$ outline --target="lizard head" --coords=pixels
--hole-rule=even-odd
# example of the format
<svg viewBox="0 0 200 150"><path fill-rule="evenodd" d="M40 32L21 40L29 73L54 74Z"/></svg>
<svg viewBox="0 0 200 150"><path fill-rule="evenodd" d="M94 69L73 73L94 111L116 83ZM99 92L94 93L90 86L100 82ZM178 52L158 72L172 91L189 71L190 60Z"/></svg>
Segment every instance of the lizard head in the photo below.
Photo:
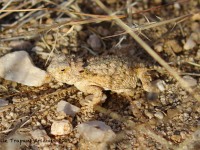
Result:
<svg viewBox="0 0 200 150"><path fill-rule="evenodd" d="M50 64L47 69L47 72L52 76L59 82L67 83L68 84L74 84L75 80L77 80L81 70L83 70L82 64L83 64L81 60L79 59L75 59L75 57L70 55L71 56L66 56L62 54L63 55L58 55L54 56Z"/></svg>

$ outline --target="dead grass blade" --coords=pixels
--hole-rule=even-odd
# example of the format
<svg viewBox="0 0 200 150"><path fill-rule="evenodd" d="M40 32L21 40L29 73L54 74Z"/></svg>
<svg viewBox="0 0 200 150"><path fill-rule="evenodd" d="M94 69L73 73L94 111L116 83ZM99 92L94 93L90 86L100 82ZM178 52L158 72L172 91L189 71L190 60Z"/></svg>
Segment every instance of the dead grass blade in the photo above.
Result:
<svg viewBox="0 0 200 150"><path fill-rule="evenodd" d="M162 25L175 22L177 24L182 22L192 16L194 14L189 14L185 15L178 17L167 20L161 21L159 22L149 23L142 26L137 27L132 29L133 33L135 31L139 31L140 29L140 31L148 29L155 27L162 26ZM124 34L128 34L127 33L125 30L124 32L117 34L109 36L102 37L102 39L105 39L114 37L119 36Z"/></svg>
<svg viewBox="0 0 200 150"><path fill-rule="evenodd" d="M17 7L16 8L12 8L16 10L23 8L21 7L26 7L33 2L29 1L26 1L28 2L23 3ZM7 12L5 13L1 15L0 14L0 19L1 19L7 16L13 12L14 11L10 11L2 10L0 12Z"/></svg>
<svg viewBox="0 0 200 150"><path fill-rule="evenodd" d="M199 64L192 62L187 62L188 64L198 67L200 67L200 64Z"/></svg>
<svg viewBox="0 0 200 150"><path fill-rule="evenodd" d="M46 31L60 27L70 25L76 25L87 24L96 22L109 21L114 19L116 18L111 16L107 16L105 17L95 18L91 18L78 20L70 21L66 21L59 23L57 23L51 26L46 27L39 29L36 31L35 30L28 32L24 33L20 33L24 35L22 36L18 36L18 37L27 39L28 38L37 36L41 33ZM6 37L1 39L3 41L8 41L9 39L9 38ZM11 37L10 39L18 39L17 37ZM119 18L123 18L123 16L119 16Z"/></svg>
<svg viewBox="0 0 200 150"><path fill-rule="evenodd" d="M44 10L44 8L37 8L33 9L16 9L8 10L10 9L6 10L0 10L0 12L11 12L9 13L16 12L21 12L34 11Z"/></svg>

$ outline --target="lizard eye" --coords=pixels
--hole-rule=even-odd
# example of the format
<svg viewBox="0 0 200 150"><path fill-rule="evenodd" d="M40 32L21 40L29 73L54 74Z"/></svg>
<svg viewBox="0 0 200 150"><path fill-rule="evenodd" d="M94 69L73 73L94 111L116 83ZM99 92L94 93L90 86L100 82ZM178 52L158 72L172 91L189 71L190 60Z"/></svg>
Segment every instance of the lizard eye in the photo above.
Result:
<svg viewBox="0 0 200 150"><path fill-rule="evenodd" d="M61 70L62 72L66 70L64 69Z"/></svg>

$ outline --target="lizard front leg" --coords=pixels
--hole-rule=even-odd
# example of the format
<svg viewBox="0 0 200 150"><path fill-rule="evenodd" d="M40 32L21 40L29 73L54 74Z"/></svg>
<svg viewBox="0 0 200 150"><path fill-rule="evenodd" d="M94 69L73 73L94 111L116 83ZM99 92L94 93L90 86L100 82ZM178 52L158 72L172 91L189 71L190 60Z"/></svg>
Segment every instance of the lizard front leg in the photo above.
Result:
<svg viewBox="0 0 200 150"><path fill-rule="evenodd" d="M95 105L99 104L101 102L106 99L106 98L102 91L103 89L97 86L93 85L89 85L82 83L80 84L75 84L76 87L81 91L86 94L90 94L92 95L92 99L88 98L87 99L83 104L87 106L89 109L93 109Z"/></svg>

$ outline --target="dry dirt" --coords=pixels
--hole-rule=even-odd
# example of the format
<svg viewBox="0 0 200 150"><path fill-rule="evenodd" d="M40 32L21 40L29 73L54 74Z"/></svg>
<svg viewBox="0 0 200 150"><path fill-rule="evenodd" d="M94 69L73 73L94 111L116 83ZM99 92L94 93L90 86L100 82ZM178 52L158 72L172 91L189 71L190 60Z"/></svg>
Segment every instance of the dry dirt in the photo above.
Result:
<svg viewBox="0 0 200 150"><path fill-rule="evenodd" d="M156 70L152 72L152 77L155 82L160 82L160 88L164 89L158 94L150 95L142 89L141 83L138 83L137 87L134 92L134 97L128 97L116 94L110 91L104 91L107 96L106 102L96 108L95 113L85 115L81 112L72 117L58 113L56 110L57 104L61 99L81 108L80 102L87 96L80 92L75 87L53 81L40 87L30 87L0 78L0 98L9 102L9 105L0 107L0 128L1 134L0 145L0 149L92 149L92 145L83 140L78 134L75 127L82 122L89 120L97 120L102 121L109 125L118 136L113 142L108 144L108 149L133 149L137 150L148 149L176 149L195 150L200 149L200 132L199 128L200 122L200 104L198 99L196 99L182 88L178 82L166 71L161 72ZM35 65L42 69L46 70L49 60L45 66L47 58L50 53L55 53L74 54L85 59L96 56L107 55L116 55L132 57L137 57L151 65L160 66L136 41L122 30L113 20L101 21L109 17L94 1L80 0L72 0L65 2L61 0L55 1L38 0L38 1L15 0L13 1L5 0L0 3L0 8L16 10L15 12L0 12L0 57L12 51L24 50L29 53ZM127 16L121 19L128 25L134 29L136 33L168 63L171 67L175 68L186 81L191 84L193 91L199 94L200 88L200 23L200 1L196 0L192 1L186 0L170 2L166 0L153 0L151 1L143 0L136 2L129 0L125 1L115 0L102 0L107 7L117 15ZM61 136L53 136L50 131L53 120L61 120L66 119L72 123L74 129L70 134ZM46 135L52 140L49 142L30 142L32 138L29 134L37 129L46 130ZM185 44L190 37L195 44L193 47L187 48ZM158 23L179 17L184 16L183 18L166 22L158 26ZM46 8L49 9L33 10L18 12L19 9L35 9ZM153 23L157 23L157 26L150 27ZM131 15L130 9L134 15ZM20 140L23 140L20 145Z"/></svg>

